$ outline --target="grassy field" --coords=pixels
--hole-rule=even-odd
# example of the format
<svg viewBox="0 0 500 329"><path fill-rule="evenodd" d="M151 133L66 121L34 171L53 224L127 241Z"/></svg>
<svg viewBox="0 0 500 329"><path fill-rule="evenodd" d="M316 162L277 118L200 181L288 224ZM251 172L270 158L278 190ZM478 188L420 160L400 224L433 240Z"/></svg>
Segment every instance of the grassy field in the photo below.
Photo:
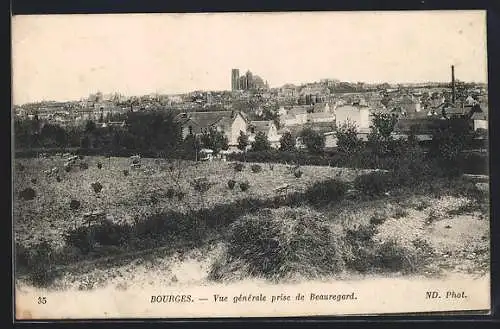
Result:
<svg viewBox="0 0 500 329"><path fill-rule="evenodd" d="M240 172L233 169L234 163L224 162L156 161L152 159L142 159L142 169L130 169L131 160L127 158L86 157L82 162L88 163L88 169L83 170L76 166L69 172L65 172L63 165L65 161L61 156L41 159L17 159L14 181L14 224L16 241L23 243L31 243L39 241L42 237L54 243L58 243L65 231L83 224L83 214L93 211L104 211L111 220L118 222L132 222L152 214L172 210L179 212L213 207L214 205L227 204L246 198L269 199L279 194L275 188L289 184L289 191L303 191L317 181L333 178L349 181L364 171L315 166L301 166L302 177L296 178L286 165L274 165L272 171L268 164L261 164L262 172L253 173L249 164ZM205 193L197 193L191 183L198 177L206 177L210 183L210 189ZM33 188L37 194L35 199L28 201L20 200L19 193L27 187ZM70 202L73 198L81 203L79 210L70 210ZM100 193L96 194L90 185L98 181L103 187ZM169 197L168 192L169 189L185 194L181 201L176 195ZM43 172L52 168L59 168L59 173L49 176ZM248 182L250 186L247 191L241 191L238 182ZM227 183L231 179L237 181L234 189L229 189ZM123 173L124 169L130 172L126 177ZM98 169L98 162L102 163L102 169ZM24 170L19 170L20 165Z"/></svg>
<svg viewBox="0 0 500 329"><path fill-rule="evenodd" d="M67 173L63 166L65 159L55 156L42 159L19 159L15 161L14 190L14 229L16 242L28 247L44 239L55 248L64 248L64 234L85 225L83 214L94 211L102 211L108 220L117 224L134 225L155 215L168 213L185 214L226 205L230 207L243 200L272 200L280 194L276 189L288 185L288 192L304 193L316 183L334 179L349 184L358 176L369 171L315 166L301 166L301 177L296 177L290 166L261 164L261 172L253 172L249 162L241 172L234 169L234 163L215 161L211 162L165 161L142 159L142 168L130 169L130 158L85 157L81 162L88 164L88 169L82 169L78 164ZM302 206L289 210L307 214L313 212L335 230L339 243L347 240L349 231L359 235L360 229L371 227L370 243L379 246L394 240L400 250L417 250L424 255L427 261L415 265L413 271L425 275L439 275L452 272L484 275L489 269L489 216L486 199L478 199L462 189L463 181L434 181L426 185L396 189L379 196L357 195L316 207ZM155 282L169 285L206 282L215 263L224 258L233 238L226 233L233 225L227 222L219 227L201 243L184 249L156 246L152 249L124 249L108 257L85 259L65 265L64 272L52 285L59 287L85 289L109 285L119 288L127 287L132 281ZM359 264L354 263L331 275L337 277L358 275ZM200 176L208 179L208 192L199 192L193 183ZM24 200L19 197L22 190L29 187L35 189L36 197L32 200ZM91 185L97 181L102 185L102 190L97 194ZM71 209L70 200L79 200L79 209ZM241 191L240 182L249 182L249 190ZM49 175L44 172L53 168L59 168L57 173ZM228 186L229 179L237 182L232 190ZM234 213L245 215L246 209ZM405 273L399 268L390 271ZM249 273L241 273L240 280ZM230 221L240 221L238 216Z"/></svg>

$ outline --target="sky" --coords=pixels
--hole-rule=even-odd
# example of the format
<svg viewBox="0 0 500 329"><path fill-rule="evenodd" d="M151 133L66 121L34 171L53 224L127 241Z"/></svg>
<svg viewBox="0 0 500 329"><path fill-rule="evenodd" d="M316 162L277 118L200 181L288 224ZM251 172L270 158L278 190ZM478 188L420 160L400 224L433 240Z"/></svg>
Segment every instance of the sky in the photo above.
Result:
<svg viewBox="0 0 500 329"><path fill-rule="evenodd" d="M13 103L17 104L45 100L76 100L98 91L105 93L119 92L125 95L142 95L156 92L171 94L200 90L230 90L231 68L239 68L241 74L249 70L267 80L272 88L288 83L300 84L328 78L354 82L404 82L451 81L450 65L455 65L455 77L462 81L487 82L486 15L484 11L429 11L425 12L357 12L162 14L50 15L13 16L12 23Z"/></svg>

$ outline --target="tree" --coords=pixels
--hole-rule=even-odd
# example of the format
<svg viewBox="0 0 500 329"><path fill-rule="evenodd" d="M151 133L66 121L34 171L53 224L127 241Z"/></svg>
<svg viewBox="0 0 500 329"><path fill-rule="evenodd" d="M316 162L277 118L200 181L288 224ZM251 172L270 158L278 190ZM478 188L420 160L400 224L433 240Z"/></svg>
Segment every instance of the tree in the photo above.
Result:
<svg viewBox="0 0 500 329"><path fill-rule="evenodd" d="M373 113L372 124L370 127L371 131L368 137L369 142L375 154L383 156L394 153L394 146L395 148L394 140L392 136L394 129L398 119L395 115L387 113Z"/></svg>
<svg viewBox="0 0 500 329"><path fill-rule="evenodd" d="M338 150L343 153L349 155L355 154L360 150L362 146L362 142L358 136L357 126L353 122L347 121L339 126L336 131L337 143Z"/></svg>
<svg viewBox="0 0 500 329"><path fill-rule="evenodd" d="M372 119L371 132L380 136L385 141L391 140L391 135L393 132L396 124L398 120L396 116L388 113L374 113Z"/></svg>
<svg viewBox="0 0 500 329"><path fill-rule="evenodd" d="M320 154L324 151L325 143L325 136L322 134L308 127L308 128L303 129L300 134L300 136L308 151L312 153Z"/></svg>
<svg viewBox="0 0 500 329"><path fill-rule="evenodd" d="M90 146L90 140L88 136L83 136L81 139L80 143L80 147L84 149L89 148Z"/></svg>
<svg viewBox="0 0 500 329"><path fill-rule="evenodd" d="M451 166L455 166L462 152L470 142L472 138L472 132L466 120L460 119L451 119L447 120L444 120L442 126L436 131L433 134L431 153Z"/></svg>
<svg viewBox="0 0 500 329"><path fill-rule="evenodd" d="M261 117L262 120L269 121L273 121L277 128L278 129L280 129L280 121L279 116L275 108L264 107L263 110Z"/></svg>
<svg viewBox="0 0 500 329"><path fill-rule="evenodd" d="M128 130L134 141L135 148L138 149L163 151L168 153L176 148L182 141L179 137L180 135L180 126L175 122L174 117L171 113L165 113L154 111L149 111L147 112L129 112L127 115Z"/></svg>
<svg viewBox="0 0 500 329"><path fill-rule="evenodd" d="M270 150L271 146L267 136L264 132L258 132L255 137L255 139L253 143L252 144L252 150L255 151L265 151Z"/></svg>
<svg viewBox="0 0 500 329"><path fill-rule="evenodd" d="M197 155L198 153L201 148L201 143L200 139L196 136L192 134L188 134L184 140L183 143L182 147L183 147L182 151L184 152L183 156L190 159L197 159Z"/></svg>
<svg viewBox="0 0 500 329"><path fill-rule="evenodd" d="M45 124L41 130L40 136L42 141L45 145L49 147L54 146L62 147L66 146L68 140L66 131L61 127L57 125L49 124Z"/></svg>
<svg viewBox="0 0 500 329"><path fill-rule="evenodd" d="M85 124L85 132L87 133L91 133L96 129L96 125L92 120L88 120Z"/></svg>
<svg viewBox="0 0 500 329"><path fill-rule="evenodd" d="M249 140L247 135L242 131L240 131L240 135L238 138L238 149L242 151L246 151L247 147L249 144Z"/></svg>
<svg viewBox="0 0 500 329"><path fill-rule="evenodd" d="M200 140L203 147L213 150L215 155L219 153L222 150L226 150L229 148L228 141L227 137L221 132L214 128L210 128L209 130L203 133Z"/></svg>
<svg viewBox="0 0 500 329"><path fill-rule="evenodd" d="M284 133L280 139L280 150L283 151L294 151L296 148L296 144L295 139L290 132L288 132L288 131Z"/></svg>

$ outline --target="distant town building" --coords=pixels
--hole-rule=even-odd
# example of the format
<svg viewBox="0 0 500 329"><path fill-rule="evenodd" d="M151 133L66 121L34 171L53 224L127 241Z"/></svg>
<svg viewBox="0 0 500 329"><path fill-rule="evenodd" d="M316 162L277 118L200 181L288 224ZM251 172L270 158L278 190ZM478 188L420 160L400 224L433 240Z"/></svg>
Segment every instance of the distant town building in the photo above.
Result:
<svg viewBox="0 0 500 329"><path fill-rule="evenodd" d="M240 90L240 76L239 69L232 69L231 76L231 87L232 91Z"/></svg>
<svg viewBox="0 0 500 329"><path fill-rule="evenodd" d="M282 136L278 134L278 130L275 124L272 120L267 121L251 121L248 127L249 133L249 141L251 142L255 141L256 134L260 132L264 133L267 137L272 147L279 147L279 142L281 137Z"/></svg>
<svg viewBox="0 0 500 329"><path fill-rule="evenodd" d="M176 120L180 125L182 133L182 137L185 138L189 135L198 135L209 131L209 129L215 129L223 133L227 137L229 146L235 148L238 144L238 137L240 136L240 132L246 133L247 129L247 120L240 112L228 111L213 111L211 112L196 112L182 113L176 116Z"/></svg>
<svg viewBox="0 0 500 329"><path fill-rule="evenodd" d="M355 124L360 132L368 131L370 126L370 112L369 107L357 104L351 105L345 105L337 107L335 113L336 123L337 127L348 122Z"/></svg>
<svg viewBox="0 0 500 329"><path fill-rule="evenodd" d="M265 81L259 76L254 74L248 70L244 75L240 76L239 69L232 69L231 76L231 83L232 91L241 90L249 90L254 89L259 90L264 89L268 89L268 85L267 81Z"/></svg>

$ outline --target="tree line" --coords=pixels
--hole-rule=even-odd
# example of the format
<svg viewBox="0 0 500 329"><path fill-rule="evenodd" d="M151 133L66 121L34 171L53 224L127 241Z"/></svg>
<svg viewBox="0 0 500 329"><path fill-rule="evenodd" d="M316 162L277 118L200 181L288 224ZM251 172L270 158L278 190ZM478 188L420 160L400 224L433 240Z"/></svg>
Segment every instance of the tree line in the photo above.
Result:
<svg viewBox="0 0 500 329"><path fill-rule="evenodd" d="M162 111L150 111L146 112L130 112L125 115L125 126L111 126L103 127L90 120L81 127L65 127L35 119L20 120L16 119L14 123L15 150L32 149L65 148L78 148L106 154L120 154L124 151L147 153L167 157L195 158L201 148L210 148L216 154L229 148L227 136L215 129L209 129L199 136L189 135L183 138L181 128L175 120L175 114ZM336 130L337 152L346 157L351 157L368 152L375 157L389 157L400 156L405 149L413 149L419 145L412 131L405 142L392 137L397 118L389 114L374 114L370 133L366 142L359 138L357 127L349 122L339 125ZM433 140L429 152L440 158L450 166L457 161L461 154L471 143L475 136L464 120L443 120L442 124L433 134ZM297 139L308 153L315 156L325 155L325 136L310 127L306 127L296 135L289 132L284 132L279 142L279 149L274 151L291 152L298 151ZM274 150L266 134L259 131L251 143L247 134L240 132L237 146L244 155L248 152L258 152Z"/></svg>

